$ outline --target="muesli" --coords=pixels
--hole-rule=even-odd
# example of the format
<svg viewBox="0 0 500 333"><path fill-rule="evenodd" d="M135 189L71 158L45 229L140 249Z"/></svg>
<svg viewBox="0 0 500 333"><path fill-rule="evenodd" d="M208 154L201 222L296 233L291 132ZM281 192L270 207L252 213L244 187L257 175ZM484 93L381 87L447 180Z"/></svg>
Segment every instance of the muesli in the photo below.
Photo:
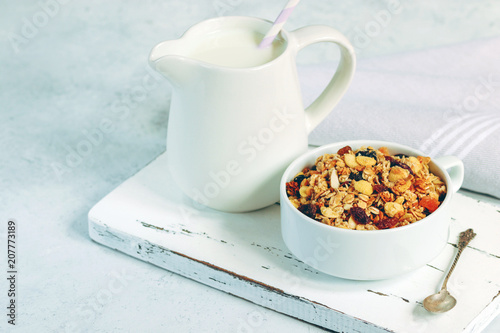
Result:
<svg viewBox="0 0 500 333"><path fill-rule="evenodd" d="M326 154L317 158L314 166L305 168L286 184L287 195L292 204L305 215L325 224L342 228L360 230L373 230L386 229L404 226L422 219L436 210L444 199L446 192L446 187L443 181L429 170L430 157L418 156L407 156L402 154L390 155L386 147L377 148L363 147L354 151L347 145L334 154Z"/></svg>

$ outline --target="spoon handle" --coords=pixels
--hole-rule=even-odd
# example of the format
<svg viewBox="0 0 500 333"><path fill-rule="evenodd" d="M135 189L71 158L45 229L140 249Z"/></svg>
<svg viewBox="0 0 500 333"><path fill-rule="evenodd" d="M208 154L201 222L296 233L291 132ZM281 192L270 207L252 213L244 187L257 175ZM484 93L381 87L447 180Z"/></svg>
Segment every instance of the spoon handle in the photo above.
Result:
<svg viewBox="0 0 500 333"><path fill-rule="evenodd" d="M460 233L459 240L457 244L458 250L450 269L444 280L443 284L441 289L446 289L447 284L448 280L452 273L454 269L463 250L476 235L473 231L473 230L469 228L469 229Z"/></svg>

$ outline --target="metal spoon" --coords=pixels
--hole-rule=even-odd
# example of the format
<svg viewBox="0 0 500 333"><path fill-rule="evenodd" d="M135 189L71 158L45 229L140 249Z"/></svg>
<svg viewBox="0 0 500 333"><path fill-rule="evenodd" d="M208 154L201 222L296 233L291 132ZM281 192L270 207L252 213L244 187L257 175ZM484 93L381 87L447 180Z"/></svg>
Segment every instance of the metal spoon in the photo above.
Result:
<svg viewBox="0 0 500 333"><path fill-rule="evenodd" d="M457 243L458 250L451 267L449 271L444 280L441 290L437 293L429 296L425 298L423 302L424 308L428 311L432 312L439 313L445 312L451 310L455 306L457 302L455 298L447 291L447 283L450 276L454 269L461 254L463 250L468 244L476 235L471 228L465 231L460 233L459 240L458 245Z"/></svg>

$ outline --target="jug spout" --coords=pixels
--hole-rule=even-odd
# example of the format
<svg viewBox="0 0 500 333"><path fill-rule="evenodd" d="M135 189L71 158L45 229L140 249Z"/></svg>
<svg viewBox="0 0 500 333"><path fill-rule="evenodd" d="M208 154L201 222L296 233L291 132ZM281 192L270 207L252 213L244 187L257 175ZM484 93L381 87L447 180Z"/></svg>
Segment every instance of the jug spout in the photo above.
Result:
<svg viewBox="0 0 500 333"><path fill-rule="evenodd" d="M149 58L149 63L151 67L163 75L175 86L180 86L190 78L194 72L193 67L196 66L196 61L183 55L183 48L180 44L181 40L174 40L172 41L166 41L159 44L152 49Z"/></svg>

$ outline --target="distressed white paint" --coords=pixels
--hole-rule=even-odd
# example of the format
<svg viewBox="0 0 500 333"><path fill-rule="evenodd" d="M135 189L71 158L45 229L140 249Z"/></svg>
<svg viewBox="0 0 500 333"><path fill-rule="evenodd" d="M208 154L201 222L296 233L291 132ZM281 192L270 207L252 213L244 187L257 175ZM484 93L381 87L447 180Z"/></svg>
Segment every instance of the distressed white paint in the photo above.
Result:
<svg viewBox="0 0 500 333"><path fill-rule="evenodd" d="M98 203L89 213L89 232L94 240L105 245L205 284L283 313L335 331L356 332L480 332L500 311L500 262L500 212L493 207L458 194L454 199L453 206L454 212L449 245L438 258L425 267L400 277L381 281L353 281L340 279L315 271L292 256L281 239L278 204L253 213L239 214L223 213L196 205L181 194L165 169L166 157L162 155L144 169L121 185ZM449 282L449 290L458 300L457 306L450 312L438 315L427 313L420 304L425 296L438 290L456 249L454 245L459 232L471 226L477 234L463 255Z"/></svg>

